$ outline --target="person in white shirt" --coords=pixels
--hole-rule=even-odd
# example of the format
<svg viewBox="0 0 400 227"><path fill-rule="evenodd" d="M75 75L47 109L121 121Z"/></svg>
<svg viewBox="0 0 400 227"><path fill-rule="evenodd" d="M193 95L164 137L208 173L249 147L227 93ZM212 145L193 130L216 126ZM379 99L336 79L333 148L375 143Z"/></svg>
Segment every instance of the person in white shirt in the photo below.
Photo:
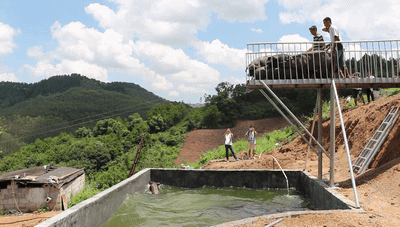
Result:
<svg viewBox="0 0 400 227"><path fill-rule="evenodd" d="M229 149L230 149L236 161L239 161L239 159L237 158L232 145L233 135L230 129L228 128L225 133L224 136L225 141L226 157L227 160L225 161L229 162Z"/></svg>
<svg viewBox="0 0 400 227"><path fill-rule="evenodd" d="M328 47L327 50L332 49L332 57L334 64L335 67L338 67L338 73L342 78L349 77L350 77L350 75L348 71L348 69L345 65L343 54L343 47L342 43L336 43L337 41L341 41L340 38L340 34L338 28L332 24L331 19L332 18L327 17L323 19L323 23L325 27L325 28L322 29L322 31L329 32L331 43ZM346 75L343 74L344 70L345 68L346 70Z"/></svg>

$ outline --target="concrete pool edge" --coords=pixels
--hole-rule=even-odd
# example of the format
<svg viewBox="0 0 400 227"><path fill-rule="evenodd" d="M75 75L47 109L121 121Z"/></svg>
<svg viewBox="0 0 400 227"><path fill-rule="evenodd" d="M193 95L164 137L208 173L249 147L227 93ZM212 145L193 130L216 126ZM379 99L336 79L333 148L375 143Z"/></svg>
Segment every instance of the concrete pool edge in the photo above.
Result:
<svg viewBox="0 0 400 227"><path fill-rule="evenodd" d="M36 226L100 226L110 219L115 212L119 209L128 195L132 195L136 193L142 193L147 189L149 180L155 181L167 185L186 188L192 188L201 187L205 185L217 187L229 187L264 188L277 188L286 189L286 181L283 174L280 170L239 169L219 170L210 170L194 169L190 170L174 169L151 169L147 168L137 173L131 177L96 195L53 217ZM310 174L299 170L284 170L289 179L289 187L301 188L308 199L313 203L320 203L322 209L329 209L333 210L342 209L346 209L350 210L355 207L354 203L337 192L334 188L330 188L321 180L319 180Z"/></svg>
<svg viewBox="0 0 400 227"><path fill-rule="evenodd" d="M47 220L35 226L38 227L54 227L81 226L101 226L118 210L127 196L138 192L142 193L146 190L150 177L151 169L146 169L142 170L131 177L105 190L94 196Z"/></svg>

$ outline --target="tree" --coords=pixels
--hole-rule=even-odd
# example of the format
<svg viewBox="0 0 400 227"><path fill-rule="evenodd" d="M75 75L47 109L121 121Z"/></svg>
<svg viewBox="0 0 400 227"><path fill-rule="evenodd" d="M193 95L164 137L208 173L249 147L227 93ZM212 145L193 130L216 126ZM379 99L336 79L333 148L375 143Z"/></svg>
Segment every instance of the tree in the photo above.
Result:
<svg viewBox="0 0 400 227"><path fill-rule="evenodd" d="M234 88L232 92L233 99L234 99L238 102L242 101L241 98L245 95L251 92L251 90L247 88L245 84L237 84Z"/></svg>
<svg viewBox="0 0 400 227"><path fill-rule="evenodd" d="M135 126L136 125L142 122L143 122L143 120L138 113L136 113L134 114L129 116L129 120L127 124L127 127L129 131L133 131L132 130Z"/></svg>
<svg viewBox="0 0 400 227"><path fill-rule="evenodd" d="M215 89L216 90L218 94L223 94L224 98L232 98L234 87L234 85L229 83L230 82L220 82Z"/></svg>
<svg viewBox="0 0 400 227"><path fill-rule="evenodd" d="M98 121L96 125L93 130L94 136L105 135L107 135L113 133L117 134L120 136L126 136L129 132L126 127L122 122L122 120L108 119L104 119L106 120L102 120Z"/></svg>
<svg viewBox="0 0 400 227"><path fill-rule="evenodd" d="M83 127L79 128L79 129L75 131L76 135L77 138L88 137L94 136L93 135L93 134L91 130L86 128L87 127Z"/></svg>
<svg viewBox="0 0 400 227"><path fill-rule="evenodd" d="M186 113L186 107L181 103L178 105L174 105L171 103L167 103L163 104L160 104L153 107L148 113L147 118L148 124L150 128L150 132L155 133L167 130L169 128L173 125L177 124L185 115Z"/></svg>
<svg viewBox="0 0 400 227"><path fill-rule="evenodd" d="M215 105L217 109L213 108L209 109L208 116L206 112L206 115L204 121L207 127L211 127L213 128L221 126L225 126L230 127L236 124L237 119L240 117L244 106L239 104L239 98L240 92L244 89L239 86L235 91L234 85L226 82L219 83L215 89L217 91L217 95L209 96L211 95L205 97L206 103L208 108ZM215 126L210 125L211 122L215 122L217 120L218 125L213 125ZM236 95L238 99L234 99L234 95Z"/></svg>
<svg viewBox="0 0 400 227"><path fill-rule="evenodd" d="M212 105L208 107L207 107L204 118L203 123L206 127L211 128L217 128L220 126L221 118L221 113L218 109L217 105Z"/></svg>

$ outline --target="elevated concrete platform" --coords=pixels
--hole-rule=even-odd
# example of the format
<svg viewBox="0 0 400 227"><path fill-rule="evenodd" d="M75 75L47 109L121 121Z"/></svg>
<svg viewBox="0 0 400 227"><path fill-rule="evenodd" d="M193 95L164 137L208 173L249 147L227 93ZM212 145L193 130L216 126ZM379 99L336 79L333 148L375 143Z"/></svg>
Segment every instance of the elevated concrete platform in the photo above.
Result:
<svg viewBox="0 0 400 227"><path fill-rule="evenodd" d="M371 79L367 78L362 80L355 78L335 78L336 87L343 88L385 88L400 87L400 78L375 78ZM283 88L287 89L298 88L330 88L332 79L292 79L288 80L261 80L271 88ZM260 80L250 79L252 80L247 80L246 84L247 88L252 89L259 89L264 88L260 81Z"/></svg>
<svg viewBox="0 0 400 227"><path fill-rule="evenodd" d="M399 87L400 77L400 40L379 40L377 41L337 41L334 45L340 47L341 54L335 54L339 51L332 51L334 48L312 49L313 45L317 43L327 46L333 45L330 41L318 42L279 42L253 43L247 44L246 63L246 75L247 87L250 89L257 89L261 88L260 79L271 88L322 88L329 87L333 77L337 87L378 87L382 88L393 87Z"/></svg>

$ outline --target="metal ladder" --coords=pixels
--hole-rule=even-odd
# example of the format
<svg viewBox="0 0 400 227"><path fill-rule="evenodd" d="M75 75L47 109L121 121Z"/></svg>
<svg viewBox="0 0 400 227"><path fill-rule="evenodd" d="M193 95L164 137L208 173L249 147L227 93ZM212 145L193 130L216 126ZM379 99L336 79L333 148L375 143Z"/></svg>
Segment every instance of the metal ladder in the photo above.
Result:
<svg viewBox="0 0 400 227"><path fill-rule="evenodd" d="M127 178L131 177L134 173L135 168L137 163L138 158L140 154L140 153L144 140L146 134L143 134L141 141L140 141L138 149L133 163L129 173L127 177Z"/></svg>
<svg viewBox="0 0 400 227"><path fill-rule="evenodd" d="M359 174L363 173L369 165L383 143L398 118L400 113L399 111L399 107L392 107L392 108L387 115L371 139L367 144L359 156L355 161L353 165L353 170Z"/></svg>

